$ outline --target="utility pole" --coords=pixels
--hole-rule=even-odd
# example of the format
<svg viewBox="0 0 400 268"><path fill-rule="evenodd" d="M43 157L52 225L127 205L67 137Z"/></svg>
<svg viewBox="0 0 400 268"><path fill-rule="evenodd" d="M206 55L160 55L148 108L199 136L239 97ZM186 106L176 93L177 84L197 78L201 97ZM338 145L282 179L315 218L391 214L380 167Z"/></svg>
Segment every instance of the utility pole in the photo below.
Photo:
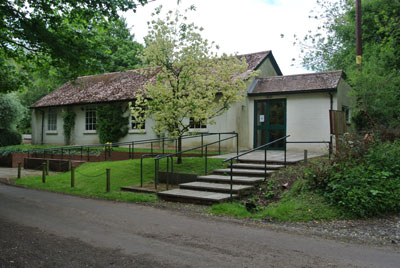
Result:
<svg viewBox="0 0 400 268"><path fill-rule="evenodd" d="M362 26L361 28L362 22L361 2L361 0L356 0L356 66L357 70L361 71L362 59Z"/></svg>

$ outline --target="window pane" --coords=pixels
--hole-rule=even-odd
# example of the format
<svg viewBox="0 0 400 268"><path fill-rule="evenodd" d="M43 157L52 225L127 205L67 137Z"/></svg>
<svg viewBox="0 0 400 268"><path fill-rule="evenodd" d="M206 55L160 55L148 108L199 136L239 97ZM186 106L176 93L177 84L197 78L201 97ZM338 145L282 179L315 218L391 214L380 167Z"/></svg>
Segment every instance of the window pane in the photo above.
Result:
<svg viewBox="0 0 400 268"><path fill-rule="evenodd" d="M285 106L283 101L278 101L280 102L271 102L270 105L270 125L284 125L284 119Z"/></svg>
<svg viewBox="0 0 400 268"><path fill-rule="evenodd" d="M48 114L48 130L51 131L55 131L57 128L57 110L55 109L49 109Z"/></svg>

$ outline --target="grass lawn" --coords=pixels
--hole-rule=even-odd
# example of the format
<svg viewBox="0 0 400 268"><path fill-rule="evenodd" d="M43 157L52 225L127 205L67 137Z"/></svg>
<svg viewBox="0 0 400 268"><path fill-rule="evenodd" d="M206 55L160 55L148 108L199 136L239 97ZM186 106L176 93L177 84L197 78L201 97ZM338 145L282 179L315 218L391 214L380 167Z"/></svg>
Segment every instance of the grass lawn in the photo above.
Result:
<svg viewBox="0 0 400 268"><path fill-rule="evenodd" d="M70 188L70 180L71 176L70 172L62 173L46 177L46 183L42 183L41 176L27 177L14 181L18 184L34 188L93 197L99 197L108 199L132 202L154 202L158 199L155 194L146 194L126 192L121 192L119 187L131 185L140 185L140 159L132 160L98 162L86 163L75 169L75 188ZM204 158L194 157L183 158L183 164L178 165L174 162L174 172L180 173L197 174L204 174ZM143 160L143 183L154 181L154 159L148 159ZM221 159L214 159L210 158L208 161L208 169L210 172L214 169L221 168L223 164ZM106 168L111 168L111 191L106 194L106 177L105 172ZM166 160L160 161L160 171L166 170Z"/></svg>

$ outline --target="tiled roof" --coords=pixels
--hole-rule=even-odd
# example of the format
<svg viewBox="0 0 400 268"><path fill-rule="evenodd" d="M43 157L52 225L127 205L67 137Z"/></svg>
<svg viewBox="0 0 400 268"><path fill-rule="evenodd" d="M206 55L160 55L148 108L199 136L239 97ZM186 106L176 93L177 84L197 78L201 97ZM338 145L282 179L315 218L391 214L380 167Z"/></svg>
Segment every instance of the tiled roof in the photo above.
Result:
<svg viewBox="0 0 400 268"><path fill-rule="evenodd" d="M155 71L150 74L147 72L143 72L143 69L135 70L80 77L74 81L68 82L30 106L33 108L70 105L77 104L82 104L99 103L113 101L125 101L134 99L137 91L142 88L145 84L154 80L156 76L157 72ZM239 55L238 57L245 57L248 64L247 73L257 68L271 52L268 51L261 52L243 55Z"/></svg>
<svg viewBox="0 0 400 268"><path fill-rule="evenodd" d="M280 76L276 76L265 78L261 78L256 80L256 84L250 89L249 95L265 94L279 94L299 92L327 91L329 91L337 89L340 80L343 74L343 71L332 71L330 72L312 73L293 75Z"/></svg>

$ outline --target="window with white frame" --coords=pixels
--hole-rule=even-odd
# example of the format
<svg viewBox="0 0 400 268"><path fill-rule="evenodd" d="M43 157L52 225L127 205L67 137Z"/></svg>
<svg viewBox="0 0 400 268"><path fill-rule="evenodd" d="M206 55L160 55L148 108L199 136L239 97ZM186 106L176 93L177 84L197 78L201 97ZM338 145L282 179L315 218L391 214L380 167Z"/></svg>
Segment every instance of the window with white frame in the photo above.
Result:
<svg viewBox="0 0 400 268"><path fill-rule="evenodd" d="M47 129L49 131L56 131L57 129L57 110L53 108L50 108L48 112Z"/></svg>
<svg viewBox="0 0 400 268"><path fill-rule="evenodd" d="M145 130L145 122L140 122L135 116L131 115L131 129L134 130ZM144 112L143 114L140 116L144 116Z"/></svg>
<svg viewBox="0 0 400 268"><path fill-rule="evenodd" d="M97 120L96 115L96 108L94 107L86 107L85 120L85 130L90 131L95 131L96 129Z"/></svg>
<svg viewBox="0 0 400 268"><path fill-rule="evenodd" d="M193 120L195 119L191 117L189 123L189 128L192 129L200 129L200 128L202 129L207 128L206 122L205 124L203 121L204 120L197 121Z"/></svg>

